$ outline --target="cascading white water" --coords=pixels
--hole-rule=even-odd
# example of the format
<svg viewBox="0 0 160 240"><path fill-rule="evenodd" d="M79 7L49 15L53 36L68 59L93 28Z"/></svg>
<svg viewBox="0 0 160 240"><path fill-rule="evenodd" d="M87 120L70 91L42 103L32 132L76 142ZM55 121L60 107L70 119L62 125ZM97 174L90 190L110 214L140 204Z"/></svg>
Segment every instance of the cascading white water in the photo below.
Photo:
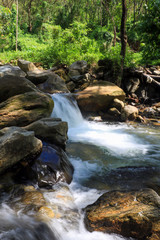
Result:
<svg viewBox="0 0 160 240"><path fill-rule="evenodd" d="M134 156L136 154L145 154L149 147L142 141L138 138L133 137L132 135L127 133L128 128L126 124L112 125L108 125L104 123L89 122L83 119L83 118L75 100L72 99L68 96L60 94L54 94L52 96L55 103L55 107L52 114L53 117L60 117L63 121L67 121L69 126L69 130L68 135L70 140L75 142L88 143L94 144L94 145L105 148L113 154L121 154Z"/></svg>
<svg viewBox="0 0 160 240"><path fill-rule="evenodd" d="M155 130L139 128L135 129L124 124L112 124L89 122L84 120L75 100L70 95L54 94L53 98L55 106L51 117L57 117L68 122L69 128L68 134L69 138L67 146L67 152L75 169L72 183L68 186L67 184L59 184L54 186L53 191L49 190L42 190L43 195L49 207L54 211L55 218L46 222L52 231L51 234L46 227L38 224L33 217L34 212L30 211L31 216L24 215L23 212L16 213L5 205L1 205L0 212L0 240L35 240L39 239L48 240L53 240L52 233L56 236L56 240L121 240L125 238L112 234L107 234L99 232L88 232L84 226L82 209L96 201L101 194L110 189L108 182L111 179L106 178L108 169L115 169L120 167L133 166L159 166L159 162L160 152L158 144L160 137ZM45 230L45 232L39 230L42 226ZM39 233L38 238L36 233ZM113 186L111 180L111 186Z"/></svg>
<svg viewBox="0 0 160 240"><path fill-rule="evenodd" d="M75 100L71 95L67 94L53 94L52 97L54 101L54 107L53 112L51 116L53 117L60 118L64 121L68 122L69 128L79 126L82 122L83 124L84 120Z"/></svg>
<svg viewBox="0 0 160 240"><path fill-rule="evenodd" d="M70 160L75 168L74 179L70 186L70 190L73 196L75 206L72 205L68 206L71 210L76 209L80 215L75 224L72 223L72 227L68 225L66 220L62 221L62 218L58 225L59 230L62 240L71 240L75 239L82 240L95 240L99 239L104 240L112 240L123 239L120 237L115 235L111 235L98 232L91 233L86 230L83 221L83 216L81 212L81 209L90 204L96 201L96 200L104 191L95 189L92 177L97 175L101 177L105 169L105 165L114 167L127 166L134 165L133 160L138 165L141 158L141 162L150 149L149 143L142 138L141 138L139 134L134 134L134 128L126 125L128 124L117 124L117 125L101 123L89 122L83 119L83 118L75 100L67 95L55 94L52 95L55 105L52 115L52 117L58 117L65 121L67 121L69 126L68 137L69 135L69 141L68 145L71 144L70 150L71 148ZM91 178L92 189L82 185L87 179ZM75 146L77 150L76 157L71 155ZM85 160L85 161L81 159L81 155ZM50 196L49 199L55 199ZM103 158L100 162L99 158ZM87 147L84 149L85 144ZM100 157L102 153L103 157ZM55 226L55 220L53 224ZM98 151L99 156L97 154Z"/></svg>

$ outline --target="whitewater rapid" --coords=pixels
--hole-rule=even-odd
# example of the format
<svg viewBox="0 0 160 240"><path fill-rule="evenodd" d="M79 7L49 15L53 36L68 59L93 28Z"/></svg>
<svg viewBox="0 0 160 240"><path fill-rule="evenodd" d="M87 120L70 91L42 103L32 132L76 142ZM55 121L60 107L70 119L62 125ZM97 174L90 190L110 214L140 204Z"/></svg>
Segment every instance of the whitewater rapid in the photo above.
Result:
<svg viewBox="0 0 160 240"><path fill-rule="evenodd" d="M117 169L127 171L126 167L133 172L139 168L133 168L139 166L141 172L151 166L159 167L160 152L159 145L160 135L156 130L142 127L135 128L126 124L122 123L115 124L98 122L90 122L84 119L72 95L64 94L53 94L54 106L53 112L51 117L60 118L68 123L69 128L68 133L68 141L66 151L71 162L74 168L73 182L69 185L62 183L54 185L52 190L42 189L38 189L43 195L50 208L54 211L56 217L48 221L47 224L51 230L50 234L43 225L39 226L33 217L32 210L29 216L24 214L23 209L17 212L12 209L4 202L0 208L0 240L35 240L39 239L48 240L52 240L52 232L56 236L56 240L123 240L126 238L112 234L107 234L99 232L88 232L84 225L84 213L83 209L88 205L93 203L106 191L112 190L114 183L116 188L120 181L125 184L123 187L127 187L127 183L121 177L121 172L113 174ZM114 177L118 177L116 182Z"/></svg>

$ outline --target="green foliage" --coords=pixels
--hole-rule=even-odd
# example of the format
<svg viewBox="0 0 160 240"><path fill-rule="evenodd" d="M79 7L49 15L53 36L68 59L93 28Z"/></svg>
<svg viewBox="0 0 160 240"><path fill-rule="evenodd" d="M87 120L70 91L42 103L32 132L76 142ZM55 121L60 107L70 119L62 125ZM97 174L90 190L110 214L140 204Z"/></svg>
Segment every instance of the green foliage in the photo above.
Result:
<svg viewBox="0 0 160 240"><path fill-rule="evenodd" d="M20 57L35 61L40 61L49 66L58 62L70 64L74 61L83 59L91 63L106 58L110 60L117 67L120 62L120 44L118 40L120 37L120 29L122 10L121 1L115 0L110 1L94 0L24 0L26 1L19 0L19 26L18 53L10 52L15 49L16 12L15 5L11 4L11 9L4 7L6 5L5 1L1 1L0 12L0 41L1 47L0 52L4 52L0 57L3 61L3 58L9 59ZM128 11L127 22L127 28L128 42L133 51L128 48L126 53L125 66L131 66L140 62L142 55L146 63L159 61L160 57L160 0L138 1L131 1L127 2ZM117 42L115 47L112 46L113 36L113 28L116 27ZM27 34L30 29L31 34ZM134 51L141 51L136 53Z"/></svg>
<svg viewBox="0 0 160 240"><path fill-rule="evenodd" d="M13 5L11 10L2 6L0 6L0 41L1 47L0 51L2 51L10 49L14 49L15 47L15 42L16 24L16 7L17 6Z"/></svg>
<svg viewBox="0 0 160 240"><path fill-rule="evenodd" d="M52 44L47 47L43 53L44 54L39 56L40 60L41 61L50 66L57 63L63 63L70 64L75 61L80 60L86 60L90 62L98 60L103 55L100 51L100 48L98 42L94 40L96 39L91 39L87 36L88 30L85 24L75 21L71 26L71 27L64 30L57 26L53 28L57 30L56 33L56 39L53 35Z"/></svg>
<svg viewBox="0 0 160 240"><path fill-rule="evenodd" d="M143 53L144 60L156 60L160 59L160 12L160 1L158 0L150 0L149 2L148 0L148 5L144 5L145 9L144 13L141 17L139 22L137 23L135 28L139 35L139 40L144 44L141 44L141 49Z"/></svg>

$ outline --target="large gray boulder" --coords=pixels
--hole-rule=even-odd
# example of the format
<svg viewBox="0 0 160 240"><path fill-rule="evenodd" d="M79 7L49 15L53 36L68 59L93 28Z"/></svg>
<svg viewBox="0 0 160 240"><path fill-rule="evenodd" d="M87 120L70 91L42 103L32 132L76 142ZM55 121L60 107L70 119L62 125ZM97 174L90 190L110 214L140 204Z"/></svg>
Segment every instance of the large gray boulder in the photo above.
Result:
<svg viewBox="0 0 160 240"><path fill-rule="evenodd" d="M0 66L0 77L2 77L6 75L14 76L25 77L26 75L26 73L25 72L21 70L21 68L17 66L13 66L9 64L5 64L5 65Z"/></svg>
<svg viewBox="0 0 160 240"><path fill-rule="evenodd" d="M5 75L2 77L0 77L0 102L4 101L13 96L24 93L29 92L36 92L40 90L35 86L35 85L25 78L17 75L12 75L14 76L9 75Z"/></svg>
<svg viewBox="0 0 160 240"><path fill-rule="evenodd" d="M83 61L78 61L73 63L73 64L69 66L69 76L71 77L84 74L86 73L88 69L88 65L86 61L82 60Z"/></svg>
<svg viewBox="0 0 160 240"><path fill-rule="evenodd" d="M62 119L52 118L44 118L37 121L36 121L25 127L25 129L30 131L34 131L36 136L37 137L47 142L55 144L64 148L66 144L66 142L68 138L67 136L68 126L67 122L64 122L60 120Z"/></svg>
<svg viewBox="0 0 160 240"><path fill-rule="evenodd" d="M29 132L21 128L17 127L8 127L10 128L5 128L1 130L0 131L0 173L4 172L6 169L12 166L18 162L22 160L25 160L34 158L41 152L42 148L42 142L34 136L34 132Z"/></svg>
<svg viewBox="0 0 160 240"><path fill-rule="evenodd" d="M30 80L30 81L36 85L43 83L48 79L49 75L49 71L41 70L37 69L33 71L28 71L27 74L26 78Z"/></svg>
<svg viewBox="0 0 160 240"><path fill-rule="evenodd" d="M25 126L35 121L45 117L49 117L51 114L53 107L54 104L52 98L48 95L44 93L40 92L25 92L27 93L17 95L12 97L1 103L0 104L0 128L6 127L9 126Z"/></svg>
<svg viewBox="0 0 160 240"><path fill-rule="evenodd" d="M69 90L68 90L66 85L63 79L60 78L57 74L50 72L48 72L48 78L44 83L37 85L37 86L41 91L52 94L54 93L61 92L69 92Z"/></svg>

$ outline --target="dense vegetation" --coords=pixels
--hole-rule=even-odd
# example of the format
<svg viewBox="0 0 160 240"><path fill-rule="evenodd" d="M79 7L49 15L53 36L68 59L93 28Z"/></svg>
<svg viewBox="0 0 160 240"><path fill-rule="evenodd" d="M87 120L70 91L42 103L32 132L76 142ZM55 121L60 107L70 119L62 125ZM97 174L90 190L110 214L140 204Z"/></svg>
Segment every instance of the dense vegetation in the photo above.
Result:
<svg viewBox="0 0 160 240"><path fill-rule="evenodd" d="M11 0L0 0L0 61L8 62L14 59L22 58L33 61L42 62L44 66L49 67L54 64L61 63L69 64L77 60L85 60L92 63L105 58L109 59L114 63L120 63L121 59L120 55L121 49L121 35L122 1L114 0L45 0L21 0L17 1ZM127 36L127 48L125 60L125 66L137 64L147 64L149 63L160 64L160 0L126 0L127 14L126 28ZM18 51L15 51L16 47L16 18L17 12L15 7L18 2Z"/></svg>

